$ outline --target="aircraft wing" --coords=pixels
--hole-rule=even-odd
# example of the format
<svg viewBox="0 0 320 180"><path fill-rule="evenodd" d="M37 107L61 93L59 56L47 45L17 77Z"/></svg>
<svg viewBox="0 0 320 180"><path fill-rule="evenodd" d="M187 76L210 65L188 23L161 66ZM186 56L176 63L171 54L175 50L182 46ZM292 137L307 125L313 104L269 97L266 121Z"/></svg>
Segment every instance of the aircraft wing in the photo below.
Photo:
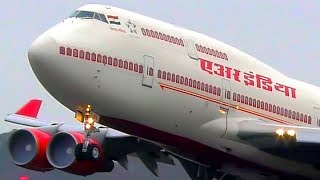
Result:
<svg viewBox="0 0 320 180"><path fill-rule="evenodd" d="M64 158L65 155L61 154L61 157L48 157L51 153L47 152L56 151L55 153L62 153L57 151L59 148L63 149L70 135L76 139L81 139L78 143L83 142L85 133L83 129L83 124L67 124L63 122L51 122L38 119L38 114L42 101L34 99L30 101L15 113L13 114L8 114L4 119L7 123L15 125L13 129L15 129L9 139L9 149L14 164L30 169L44 171L50 170L56 168L74 174L87 175L93 172L86 173L85 171L77 172L80 170L74 167L68 169L67 165L62 166L60 160L59 159ZM130 135L102 125L98 124L97 125L99 132L92 135L92 142L97 143L99 147L101 147L105 157L109 160L116 161L127 170L128 166L128 162L127 155L138 157L142 162L154 175L159 176L157 163L162 163L174 165L173 156L167 151L161 147L161 144ZM42 143L51 151L45 150L41 155L41 151L34 155L35 157L29 159L29 161L19 159L22 153L26 154L25 149L28 149L32 141L28 135L31 134L32 136L39 145L35 144L35 146L40 147ZM39 161L33 162L37 157L35 156L41 156L42 164L46 164L45 168L41 167L38 167ZM24 143L30 141L26 146L23 150ZM80 167L82 163L78 162L76 162L81 164L77 165ZM59 161L55 162L55 158ZM96 166L100 166L98 162ZM65 141L63 144L61 140Z"/></svg>
<svg viewBox="0 0 320 180"><path fill-rule="evenodd" d="M320 128L316 128L286 125L269 123L265 121L256 119L258 120L246 120L239 122L237 137L246 143L256 147L266 152L282 157L298 161L312 163L316 165L320 162L320 157L319 159L318 153L320 150Z"/></svg>

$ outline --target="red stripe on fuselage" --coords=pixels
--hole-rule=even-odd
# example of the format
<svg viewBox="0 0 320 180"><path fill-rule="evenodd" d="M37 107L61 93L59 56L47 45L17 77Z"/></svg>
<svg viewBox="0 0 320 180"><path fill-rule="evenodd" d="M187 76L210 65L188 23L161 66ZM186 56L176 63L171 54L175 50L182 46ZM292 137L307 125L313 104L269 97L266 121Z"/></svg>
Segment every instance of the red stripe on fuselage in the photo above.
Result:
<svg viewBox="0 0 320 180"><path fill-rule="evenodd" d="M241 111L258 116L273 121L287 125L293 124L288 122L274 117L257 112L253 111L249 109L245 108L235 105L222 101L206 96L200 94L187 90L173 86L161 83L159 83L159 86L163 89L168 89L185 94L189 95L206 100L212 102L225 106Z"/></svg>

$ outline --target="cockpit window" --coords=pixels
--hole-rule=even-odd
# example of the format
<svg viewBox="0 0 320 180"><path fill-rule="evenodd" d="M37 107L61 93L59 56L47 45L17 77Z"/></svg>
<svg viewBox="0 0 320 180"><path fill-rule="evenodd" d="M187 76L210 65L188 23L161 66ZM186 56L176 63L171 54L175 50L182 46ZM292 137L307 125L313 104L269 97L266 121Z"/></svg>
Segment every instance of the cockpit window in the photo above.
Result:
<svg viewBox="0 0 320 180"><path fill-rule="evenodd" d="M94 12L86 11L80 11L76 16L77 18L92 19L93 19L94 15Z"/></svg>
<svg viewBox="0 0 320 180"><path fill-rule="evenodd" d="M80 11L76 11L74 12L70 15L68 16L69 18L73 17L77 17L76 16L79 12Z"/></svg>
<svg viewBox="0 0 320 180"><path fill-rule="evenodd" d="M108 22L104 14L99 14L102 21L108 23Z"/></svg>
<svg viewBox="0 0 320 180"><path fill-rule="evenodd" d="M76 11L70 15L69 18L76 17L74 18L89 19L94 19L105 22L105 23L109 23L108 22L104 14L88 11Z"/></svg>
<svg viewBox="0 0 320 180"><path fill-rule="evenodd" d="M98 13L94 13L94 19L101 20L101 19Z"/></svg>

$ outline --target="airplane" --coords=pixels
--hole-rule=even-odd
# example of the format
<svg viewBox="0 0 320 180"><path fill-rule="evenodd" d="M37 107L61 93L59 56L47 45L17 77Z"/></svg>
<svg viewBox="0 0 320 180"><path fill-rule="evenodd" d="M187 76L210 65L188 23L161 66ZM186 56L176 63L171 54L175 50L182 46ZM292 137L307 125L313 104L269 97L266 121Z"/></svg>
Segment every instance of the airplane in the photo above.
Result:
<svg viewBox="0 0 320 180"><path fill-rule="evenodd" d="M79 8L64 20L40 35L32 44L28 51L29 63L35 75L44 88L60 103L75 113L75 119L81 122L80 128L57 122L44 121L35 119L40 100L34 100L16 113L7 116L5 120L11 123L34 127L15 131L10 137L9 148L14 163L27 168L42 171L55 168L74 174L87 175L96 172L110 172L116 160L126 168L127 155L136 154L153 174L158 175L157 162L173 164L173 158L178 159L191 179L227 179L226 175L244 179L319 179L320 158L318 152L320 141L320 102L319 87L293 79L276 70L253 57L235 48L208 36L116 7L96 4L88 4ZM34 146L38 147L39 151L34 152Z"/></svg>

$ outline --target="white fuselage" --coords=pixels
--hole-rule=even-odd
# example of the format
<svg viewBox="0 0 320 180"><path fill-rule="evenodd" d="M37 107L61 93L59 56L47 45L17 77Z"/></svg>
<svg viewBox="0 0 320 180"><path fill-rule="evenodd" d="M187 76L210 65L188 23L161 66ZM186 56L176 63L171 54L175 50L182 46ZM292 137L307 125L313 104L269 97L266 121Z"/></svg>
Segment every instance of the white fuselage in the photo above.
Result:
<svg viewBox="0 0 320 180"><path fill-rule="evenodd" d="M29 60L34 72L41 83L51 95L68 108L74 110L78 104L91 104L99 115L125 120L171 134L189 139L218 150L224 151L224 146L233 150L229 153L235 156L273 169L300 174L306 174L310 177L317 177L320 173L311 166L271 155L241 142L237 137L238 130L237 125L241 120L259 119L281 124L304 126L319 126L318 118L320 111L320 98L317 93L319 88L287 77L256 59L234 48L212 38L156 20L137 14L116 8L97 5L87 5L79 9L119 17L113 21L121 23L117 24L106 23L93 19L69 18L58 24L40 36L33 44L29 51ZM219 112L221 108L229 112L225 114Z"/></svg>

